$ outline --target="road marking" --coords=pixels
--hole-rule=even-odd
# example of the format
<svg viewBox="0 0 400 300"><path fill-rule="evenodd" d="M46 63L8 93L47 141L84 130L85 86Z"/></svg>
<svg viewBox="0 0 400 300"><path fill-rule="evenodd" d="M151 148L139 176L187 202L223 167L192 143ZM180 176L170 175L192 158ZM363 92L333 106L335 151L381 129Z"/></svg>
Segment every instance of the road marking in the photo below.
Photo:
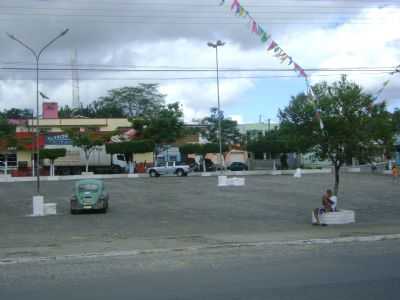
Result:
<svg viewBox="0 0 400 300"><path fill-rule="evenodd" d="M62 261L82 259L88 259L110 257L115 257L132 256L182 252L193 252L202 250L225 249L252 247L274 246L297 245L333 244L338 243L365 242L374 242L388 240L396 240L400 239L400 234L391 234L387 235L359 236L347 237L343 237L324 239L310 239L287 241L271 241L249 242L239 243L241 242L223 243L213 244L176 248L164 248L140 250L114 251L101 253L99 252L76 254L55 256L37 257L21 257L0 259L0 265L6 265L28 263L36 263L58 261Z"/></svg>

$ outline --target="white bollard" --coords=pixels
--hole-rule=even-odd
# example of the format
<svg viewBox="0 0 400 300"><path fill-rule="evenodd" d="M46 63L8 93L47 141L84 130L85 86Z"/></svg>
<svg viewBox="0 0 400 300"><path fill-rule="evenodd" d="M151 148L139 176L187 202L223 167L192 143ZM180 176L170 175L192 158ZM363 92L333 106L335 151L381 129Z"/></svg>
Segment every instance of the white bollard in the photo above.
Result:
<svg viewBox="0 0 400 300"><path fill-rule="evenodd" d="M42 196L33 196L33 216L43 216L44 214L44 197Z"/></svg>
<svg viewBox="0 0 400 300"><path fill-rule="evenodd" d="M297 168L294 174L294 177L297 178L301 178L302 176L301 169L299 168Z"/></svg>
<svg viewBox="0 0 400 300"><path fill-rule="evenodd" d="M218 186L227 186L227 176L218 176Z"/></svg>

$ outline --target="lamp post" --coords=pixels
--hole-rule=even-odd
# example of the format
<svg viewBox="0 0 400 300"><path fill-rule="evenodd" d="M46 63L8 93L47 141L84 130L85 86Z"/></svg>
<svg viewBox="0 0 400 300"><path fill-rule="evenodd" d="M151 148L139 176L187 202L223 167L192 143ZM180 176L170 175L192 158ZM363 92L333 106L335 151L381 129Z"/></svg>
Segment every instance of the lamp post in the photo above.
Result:
<svg viewBox="0 0 400 300"><path fill-rule="evenodd" d="M17 37L11 34L7 33L7 36L11 39L15 41L27 49L34 55L36 63L36 69L35 67L36 73L36 128L35 132L36 138L36 164L37 192L38 196L40 194L40 190L39 155L39 146L40 142L39 129L39 62L41 55L44 51L46 49L57 40L66 34L70 30L65 28L61 33L51 40L37 52L25 43L17 38Z"/></svg>
<svg viewBox="0 0 400 300"><path fill-rule="evenodd" d="M222 167L222 169L225 169L225 163L223 159L222 158L222 133L221 118L220 101L220 97L219 76L219 66L218 51L218 47L221 47L225 45L225 43L219 40L215 43L209 42L207 45L210 47L215 49L216 53L216 68L217 88L218 109L218 130L219 148L219 152L220 164Z"/></svg>

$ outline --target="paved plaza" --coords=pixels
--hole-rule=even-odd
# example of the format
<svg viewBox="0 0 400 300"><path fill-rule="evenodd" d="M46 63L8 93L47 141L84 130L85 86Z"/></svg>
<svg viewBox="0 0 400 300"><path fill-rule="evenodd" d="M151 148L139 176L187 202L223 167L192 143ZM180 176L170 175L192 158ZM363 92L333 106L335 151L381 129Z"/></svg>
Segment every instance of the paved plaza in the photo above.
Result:
<svg viewBox="0 0 400 300"><path fill-rule="evenodd" d="M46 202L57 202L58 216L28 217L32 210L31 196L34 189L34 183L0 183L0 234L2 241L0 248L0 256L24 253L41 255L59 251L74 252L128 248L151 248L183 246L196 244L243 241L253 241L275 239L279 240L393 233L400 233L400 184L393 183L390 177L379 175L355 174L344 174L341 179L341 189L339 197L339 208L355 210L357 223L348 225L332 226L325 228L310 226L311 209L320 205L320 197L325 189L332 186L333 176L328 174L322 175L308 175L298 179L288 176L247 176L245 187L217 187L217 177L197 177L181 178L171 177L107 180L105 182L110 194L110 211L106 214L91 214L69 215L69 198L72 192L74 181L42 182L42 189Z"/></svg>

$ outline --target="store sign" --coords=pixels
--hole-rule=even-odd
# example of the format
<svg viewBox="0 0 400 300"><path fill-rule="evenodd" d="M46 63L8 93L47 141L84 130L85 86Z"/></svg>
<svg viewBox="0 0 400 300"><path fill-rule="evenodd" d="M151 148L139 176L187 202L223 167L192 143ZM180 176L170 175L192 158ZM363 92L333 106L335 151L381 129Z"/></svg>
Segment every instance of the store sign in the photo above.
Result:
<svg viewBox="0 0 400 300"><path fill-rule="evenodd" d="M72 141L71 140L68 136L67 134L58 134L54 135L47 135L46 138L45 144L48 145L72 145Z"/></svg>

